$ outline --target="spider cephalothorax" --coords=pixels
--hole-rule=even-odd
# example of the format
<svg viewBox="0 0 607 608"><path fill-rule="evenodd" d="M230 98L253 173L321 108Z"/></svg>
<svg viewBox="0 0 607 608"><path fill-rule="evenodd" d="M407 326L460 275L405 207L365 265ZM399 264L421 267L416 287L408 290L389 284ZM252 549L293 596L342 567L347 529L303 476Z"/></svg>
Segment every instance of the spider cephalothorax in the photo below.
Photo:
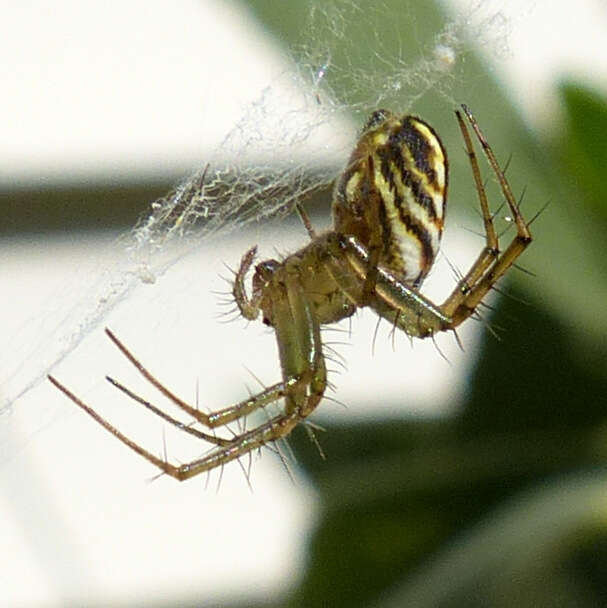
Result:
<svg viewBox="0 0 607 608"><path fill-rule="evenodd" d="M256 247L245 252L233 284L233 295L241 315L250 321L260 316L276 333L283 380L238 404L207 414L180 399L156 379L109 329L106 334L147 380L195 422L208 429L217 429L284 398L284 408L261 425L239 434L222 437L198 429L172 417L112 378L107 378L113 385L166 421L214 446L204 457L178 466L159 458L125 436L52 376L49 380L118 439L172 477L181 481L236 459L264 445L285 437L313 412L325 393L327 378L320 327L346 318L359 308L368 307L410 336L424 338L456 327L473 314L484 297L533 239L505 176L470 110L462 106L501 188L516 228L516 235L505 250L501 252L468 128L461 113L456 111L479 200L485 231L485 246L474 263L442 304L435 304L417 291L437 256L444 223L448 174L447 156L439 137L429 125L415 116L398 116L384 110L374 112L365 126L348 163L336 185L333 202L334 229L317 236L301 206L297 207L310 237L310 243L281 261L269 260L256 264L250 296L245 287L245 278L254 261Z"/></svg>

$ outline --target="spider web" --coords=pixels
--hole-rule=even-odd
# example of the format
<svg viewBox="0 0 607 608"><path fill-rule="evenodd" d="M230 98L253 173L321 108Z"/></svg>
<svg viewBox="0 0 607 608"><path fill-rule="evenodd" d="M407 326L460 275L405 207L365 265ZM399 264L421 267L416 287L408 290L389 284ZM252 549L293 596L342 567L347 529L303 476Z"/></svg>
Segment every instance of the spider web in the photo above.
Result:
<svg viewBox="0 0 607 608"><path fill-rule="evenodd" d="M101 269L83 292L87 294L70 308L60 312L54 327L45 326L37 343L8 370L7 379L2 379L4 400L0 413L38 384L89 335L102 324L110 312L143 284L157 282L170 268L213 238L269 218L282 217L292 212L295 202L329 186L345 162L359 126L370 112L380 107L394 108L408 113L422 100L432 100L451 110L456 104L451 91L460 78L467 54L479 44L498 54L505 52L509 23L486 1L474 4L443 21L442 27L429 34L416 2L390 2L371 6L350 0L338 0L332 3L310 1L306 6L305 40L286 50L289 65L282 75L263 90L200 170L151 205L150 213L117 243L124 252L118 264Z"/></svg>

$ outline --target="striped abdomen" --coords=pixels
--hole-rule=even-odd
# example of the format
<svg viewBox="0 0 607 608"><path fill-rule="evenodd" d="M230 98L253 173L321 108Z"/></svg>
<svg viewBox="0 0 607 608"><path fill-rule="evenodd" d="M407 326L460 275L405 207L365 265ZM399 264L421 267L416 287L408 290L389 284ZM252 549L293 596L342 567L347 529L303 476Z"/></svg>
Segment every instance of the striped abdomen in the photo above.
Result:
<svg viewBox="0 0 607 608"><path fill-rule="evenodd" d="M341 233L354 235L368 248L371 255L374 250L379 252L379 263L399 276L404 281L418 286L429 271L438 253L445 215L448 168L446 153L437 135L427 123L414 116L398 117L387 111L377 111L371 117L361 135L349 162L336 187L333 204L335 230Z"/></svg>

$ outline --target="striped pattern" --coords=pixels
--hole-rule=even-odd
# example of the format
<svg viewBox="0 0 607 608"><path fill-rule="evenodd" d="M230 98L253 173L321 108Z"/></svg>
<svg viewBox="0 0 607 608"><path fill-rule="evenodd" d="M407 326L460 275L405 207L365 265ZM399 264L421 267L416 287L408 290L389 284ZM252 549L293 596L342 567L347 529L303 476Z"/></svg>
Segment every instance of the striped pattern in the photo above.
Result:
<svg viewBox="0 0 607 608"><path fill-rule="evenodd" d="M402 281L418 286L427 275L437 255L442 234L445 213L448 165L445 151L436 133L427 123L414 116L398 117L387 111L378 111L371 116L358 142L347 167L337 184L333 204L335 228L338 232L355 235L368 249L380 248L379 260L383 266L399 275Z"/></svg>

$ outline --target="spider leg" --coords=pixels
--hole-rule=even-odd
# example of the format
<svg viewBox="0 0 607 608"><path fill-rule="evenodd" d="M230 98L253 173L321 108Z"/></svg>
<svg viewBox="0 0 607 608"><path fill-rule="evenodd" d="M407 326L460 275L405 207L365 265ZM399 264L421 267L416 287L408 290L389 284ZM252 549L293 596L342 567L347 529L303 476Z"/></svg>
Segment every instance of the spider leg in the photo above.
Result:
<svg viewBox="0 0 607 608"><path fill-rule="evenodd" d="M273 302L273 322L278 344L283 375L283 381L263 391L259 395L213 414L207 415L188 405L167 389L151 374L141 364L110 330L105 330L109 337L146 379L176 405L207 426L221 426L252 411L284 397L286 405L284 413L274 416L259 426L229 439L218 438L195 431L196 435L215 444L214 448L202 458L180 465L175 465L156 456L126 436L52 376L48 379L71 400L122 443L157 467L166 474L180 481L190 478L239 458L266 444L287 436L293 428L310 414L321 400L327 385L326 372L320 335L320 327L309 301L299 281L298 269L287 266L284 273L273 286L276 292ZM163 412L114 380L108 380L127 395L170 423L185 431L190 432L186 426Z"/></svg>
<svg viewBox="0 0 607 608"><path fill-rule="evenodd" d="M281 398L285 392L284 383L280 382L265 389L258 394L231 406L207 414L187 403L166 387L144 366L112 331L106 328L105 332L110 339L148 382L173 403L188 414L198 422L208 428L214 428L225 425ZM110 380L118 388L122 388L114 381ZM126 393L133 398L132 394Z"/></svg>
<svg viewBox="0 0 607 608"><path fill-rule="evenodd" d="M213 450L206 456L193 462L181 465L174 465L158 457L138 444L122 433L55 378L49 375L50 382L103 427L129 448L160 469L166 474L181 481L226 463L272 440L274 435L281 436L272 431L272 425L276 425L280 428L288 428L287 433L291 430L293 425L287 427L282 416L276 417L254 430L244 433L223 445Z"/></svg>
<svg viewBox="0 0 607 608"><path fill-rule="evenodd" d="M370 297L369 306L380 316L409 335L424 338L450 327L451 319L445 315L439 307L412 287L404 283L393 273L378 265L376 267L374 293ZM329 244L334 253L324 260L325 266L339 287L356 306L363 306L367 271L370 261L370 252L353 236L334 235Z"/></svg>
<svg viewBox="0 0 607 608"><path fill-rule="evenodd" d="M296 202L295 207L296 211L300 218L310 238L310 240L314 240L317 236L317 234L313 227L309 216L305 210L301 202Z"/></svg>
<svg viewBox="0 0 607 608"><path fill-rule="evenodd" d="M172 466L137 444L122 433L102 417L93 409L52 376L50 374L48 378L51 383L68 397L73 402L85 411L91 417L120 441L169 475L174 476L174 471L176 467Z"/></svg>
<svg viewBox="0 0 607 608"><path fill-rule="evenodd" d="M475 284L491 264L499 255L499 244L493 221L493 217L490 211L484 183L482 179L476 154L468 130L460 112L456 111L456 117L464 140L466 152L468 156L475 185L479 200L485 232L485 245L479 256L467 273L458 283L459 291L465 291L470 285ZM450 310L449 299L443 305L444 310Z"/></svg>
<svg viewBox="0 0 607 608"><path fill-rule="evenodd" d="M327 385L327 375L320 333L320 325L314 311L313 306L301 283L299 261L295 259L282 267L271 287L275 291L272 300L273 324L276 335L285 390L286 413L299 412L302 418L307 417L321 400Z"/></svg>
<svg viewBox="0 0 607 608"><path fill-rule="evenodd" d="M218 445L227 445L230 440L205 433L195 428L190 424L186 424L181 421L174 418L150 402L144 399L122 384L109 376L106 376L106 380L116 388L117 388L134 401L139 403L147 409L159 417L168 422L177 428L202 440ZM52 379L53 383L59 388L60 384L56 379ZM61 391L65 392L61 386Z"/></svg>
<svg viewBox="0 0 607 608"><path fill-rule="evenodd" d="M184 431L217 446L221 446L222 450L218 456L219 447L212 451L204 458L195 462L200 463L204 462L203 467L198 472L206 471L237 458L240 454L230 457L236 445L246 445L246 449L240 452L244 454L272 439L268 439L249 445L249 441L252 432L265 430L264 436L271 436L272 432L267 430L268 423L258 428L230 439L221 438L201 432L173 418L152 404L143 399L113 379L107 378L109 382L132 399L142 404L148 409L171 424ZM165 473L179 480L186 479L198 473L184 474L189 465L175 466L159 458L126 436L53 376L48 375L49 381L97 422L124 444L160 469ZM279 383L281 390L275 392L273 399L258 400L255 409L280 398L285 394L283 383ZM288 434L294 425L288 427L284 434ZM239 407L234 405L232 408L225 408L222 412ZM263 392L258 397L267 397ZM256 396L247 401L256 401ZM222 424L228 424L228 419ZM284 435L277 434L276 438ZM237 417L233 415L232 420Z"/></svg>
<svg viewBox="0 0 607 608"><path fill-rule="evenodd" d="M476 308L491 288L511 266L532 241L532 235L521 213L506 176L500 167L491 148L468 107L462 104L462 109L471 125L490 165L497 179L516 226L517 234L504 252L500 254L498 239L493 224L493 219L489 209L484 185L481 178L477 159L468 130L460 112L455 112L463 136L478 195L485 227L486 241L485 247L473 265L440 308L444 315L451 318L451 328L455 327L472 315Z"/></svg>
<svg viewBox="0 0 607 608"><path fill-rule="evenodd" d="M221 446L202 458L175 468L170 465L160 468L177 479L184 480L236 459L266 444L285 437L314 410L322 398L327 385L326 371L319 326L311 304L299 280L299 267L294 263L281 268L280 275L272 285L274 292L272 302L273 324L276 334L283 376L285 412L275 416L259 426L235 437L228 446Z"/></svg>

